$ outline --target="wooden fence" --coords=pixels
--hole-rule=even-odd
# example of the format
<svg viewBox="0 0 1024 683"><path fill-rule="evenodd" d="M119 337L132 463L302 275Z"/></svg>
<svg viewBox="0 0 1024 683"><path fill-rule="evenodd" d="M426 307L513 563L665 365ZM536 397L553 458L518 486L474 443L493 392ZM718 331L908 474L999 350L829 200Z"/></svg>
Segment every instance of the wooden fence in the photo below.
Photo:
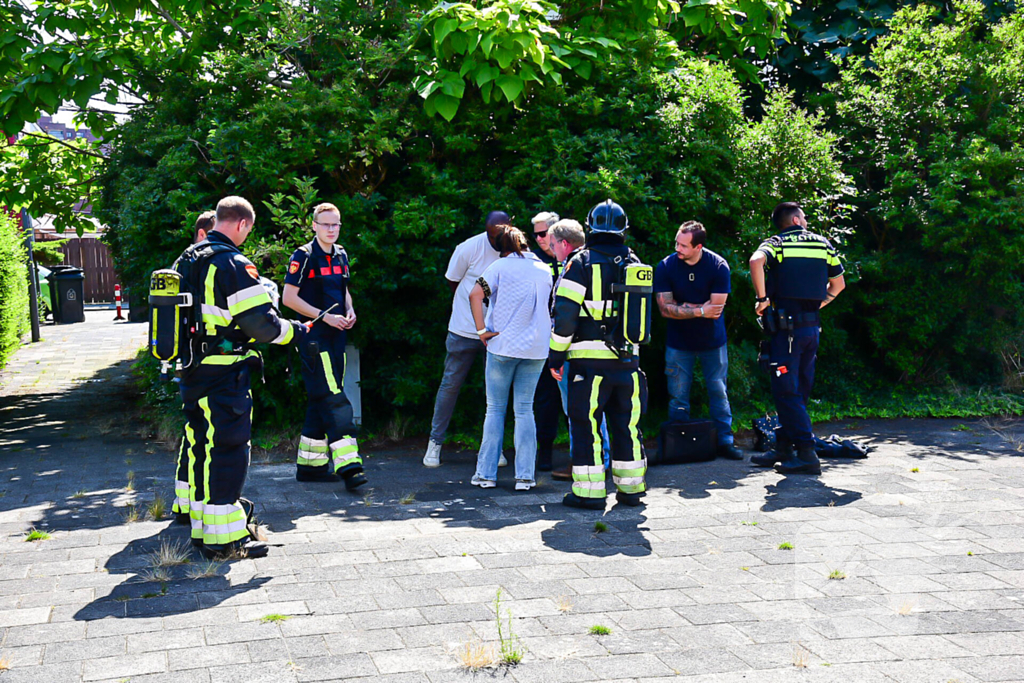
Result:
<svg viewBox="0 0 1024 683"><path fill-rule="evenodd" d="M95 238L70 238L60 247L64 255L64 264L83 268L85 272L84 291L84 300L91 303L112 302L114 298L114 285L117 281L107 245Z"/></svg>

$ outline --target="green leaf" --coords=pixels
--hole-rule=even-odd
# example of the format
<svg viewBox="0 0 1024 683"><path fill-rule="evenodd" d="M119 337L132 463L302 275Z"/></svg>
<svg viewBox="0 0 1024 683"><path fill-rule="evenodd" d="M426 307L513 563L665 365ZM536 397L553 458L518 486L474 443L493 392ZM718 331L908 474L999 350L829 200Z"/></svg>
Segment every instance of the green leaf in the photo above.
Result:
<svg viewBox="0 0 1024 683"><path fill-rule="evenodd" d="M433 80L428 80L418 87L418 94L423 98L426 99L436 90L442 86L440 82Z"/></svg>
<svg viewBox="0 0 1024 683"><path fill-rule="evenodd" d="M489 104L491 99L491 95L494 84L494 81L491 81L484 84L481 88L481 95L483 100L485 104Z"/></svg>
<svg viewBox="0 0 1024 683"><path fill-rule="evenodd" d="M490 54L494 44L495 31L491 31L484 35L480 44L481 49L485 57L490 58Z"/></svg>
<svg viewBox="0 0 1024 683"><path fill-rule="evenodd" d="M435 45L436 44L440 45L449 34L458 27L458 19L445 19L437 21L434 26Z"/></svg>
<svg viewBox="0 0 1024 683"><path fill-rule="evenodd" d="M482 87L496 78L500 72L495 68L488 64L484 64L478 68L475 74L475 81L478 87Z"/></svg>
<svg viewBox="0 0 1024 683"><path fill-rule="evenodd" d="M524 83L523 79L515 75L503 74L494 81L502 91L509 102L514 102L523 91Z"/></svg>
<svg viewBox="0 0 1024 683"><path fill-rule="evenodd" d="M512 63L514 56L511 50L509 50L503 47L497 47L495 50L495 56L501 69L507 69Z"/></svg>
<svg viewBox="0 0 1024 683"><path fill-rule="evenodd" d="M469 38L463 33L456 32L451 34L450 43L453 50L459 54L464 54L469 46Z"/></svg>
<svg viewBox="0 0 1024 683"><path fill-rule="evenodd" d="M460 99L443 94L437 94L435 98L435 107L437 112L448 121L452 121L458 110L460 102Z"/></svg>
<svg viewBox="0 0 1024 683"><path fill-rule="evenodd" d="M581 77L585 79L589 79L592 71L593 64L589 61L583 60L574 69Z"/></svg>

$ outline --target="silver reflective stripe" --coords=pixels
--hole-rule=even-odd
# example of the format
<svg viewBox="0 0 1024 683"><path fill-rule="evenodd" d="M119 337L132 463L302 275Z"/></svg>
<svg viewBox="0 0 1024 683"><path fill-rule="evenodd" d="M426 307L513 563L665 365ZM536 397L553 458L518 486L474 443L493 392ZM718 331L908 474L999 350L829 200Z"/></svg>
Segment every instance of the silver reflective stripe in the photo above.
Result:
<svg viewBox="0 0 1024 683"><path fill-rule="evenodd" d="M646 457L639 460L621 461L612 461L611 466L613 470L628 470L637 469L642 467L646 468L647 464Z"/></svg>
<svg viewBox="0 0 1024 683"><path fill-rule="evenodd" d="M603 466L574 466L572 468L572 474L583 474L587 475L594 474L601 474L605 471Z"/></svg>
<svg viewBox="0 0 1024 683"><path fill-rule="evenodd" d="M280 320L281 326L281 333L269 343L276 344L281 344L284 340L291 329L291 324L284 320Z"/></svg>
<svg viewBox="0 0 1024 683"><path fill-rule="evenodd" d="M246 520L245 518L226 524L203 524L203 531L204 535L215 535L228 534L246 529Z"/></svg>
<svg viewBox="0 0 1024 683"><path fill-rule="evenodd" d="M644 483L644 477L617 477L613 475L613 482L618 486L629 486L640 485Z"/></svg>
<svg viewBox="0 0 1024 683"><path fill-rule="evenodd" d="M572 336L564 336L558 335L552 332L551 340L555 342L561 344L570 344L572 341Z"/></svg>
<svg viewBox="0 0 1024 683"><path fill-rule="evenodd" d="M320 446L325 447L328 445L326 439L314 439L304 436L300 436L300 445L305 446Z"/></svg>
<svg viewBox="0 0 1024 683"><path fill-rule="evenodd" d="M330 448L332 451L337 450L343 448L347 446L356 446L357 442L356 438L352 437L346 437L341 439L330 444Z"/></svg>
<svg viewBox="0 0 1024 683"><path fill-rule="evenodd" d="M558 282L558 287L564 287L578 293L582 298L586 293L586 287L582 284L564 278Z"/></svg>
<svg viewBox="0 0 1024 683"><path fill-rule="evenodd" d="M227 301L229 308L235 306L243 301L256 296L266 295L266 291L260 283L241 290L227 297Z"/></svg>
<svg viewBox="0 0 1024 683"><path fill-rule="evenodd" d="M605 490L605 483L603 480L595 482L589 481L573 481L573 486L583 489L596 489Z"/></svg>
<svg viewBox="0 0 1024 683"><path fill-rule="evenodd" d="M201 306L201 313L207 315L212 315L218 317L224 318L230 322L233 318L231 312L227 309L223 309L210 304L203 303Z"/></svg>

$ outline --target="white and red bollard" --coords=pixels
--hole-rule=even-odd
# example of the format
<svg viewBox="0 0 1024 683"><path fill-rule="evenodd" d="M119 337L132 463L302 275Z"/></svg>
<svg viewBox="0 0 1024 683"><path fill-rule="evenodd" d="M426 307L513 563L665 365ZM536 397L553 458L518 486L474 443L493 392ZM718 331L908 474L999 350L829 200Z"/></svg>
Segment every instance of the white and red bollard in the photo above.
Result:
<svg viewBox="0 0 1024 683"><path fill-rule="evenodd" d="M116 307L116 317L113 319L116 321L121 320L125 320L122 314L122 297L121 288L119 284L115 284L115 290L114 295Z"/></svg>

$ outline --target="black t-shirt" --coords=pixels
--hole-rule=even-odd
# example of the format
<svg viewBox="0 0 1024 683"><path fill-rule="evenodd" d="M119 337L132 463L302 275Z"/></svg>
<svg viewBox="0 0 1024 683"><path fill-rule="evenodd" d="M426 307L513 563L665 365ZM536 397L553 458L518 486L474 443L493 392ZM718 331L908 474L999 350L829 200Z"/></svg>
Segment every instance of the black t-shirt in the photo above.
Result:
<svg viewBox="0 0 1024 683"><path fill-rule="evenodd" d="M670 292L677 304L702 304L710 300L710 294L729 294L731 290L730 268L725 260L719 255L705 247L697 264L690 266L674 252L657 264L654 277L654 293ZM674 349L694 352L707 351L719 348L727 342L724 314L716 319L695 318L683 320L667 319L667 346Z"/></svg>

